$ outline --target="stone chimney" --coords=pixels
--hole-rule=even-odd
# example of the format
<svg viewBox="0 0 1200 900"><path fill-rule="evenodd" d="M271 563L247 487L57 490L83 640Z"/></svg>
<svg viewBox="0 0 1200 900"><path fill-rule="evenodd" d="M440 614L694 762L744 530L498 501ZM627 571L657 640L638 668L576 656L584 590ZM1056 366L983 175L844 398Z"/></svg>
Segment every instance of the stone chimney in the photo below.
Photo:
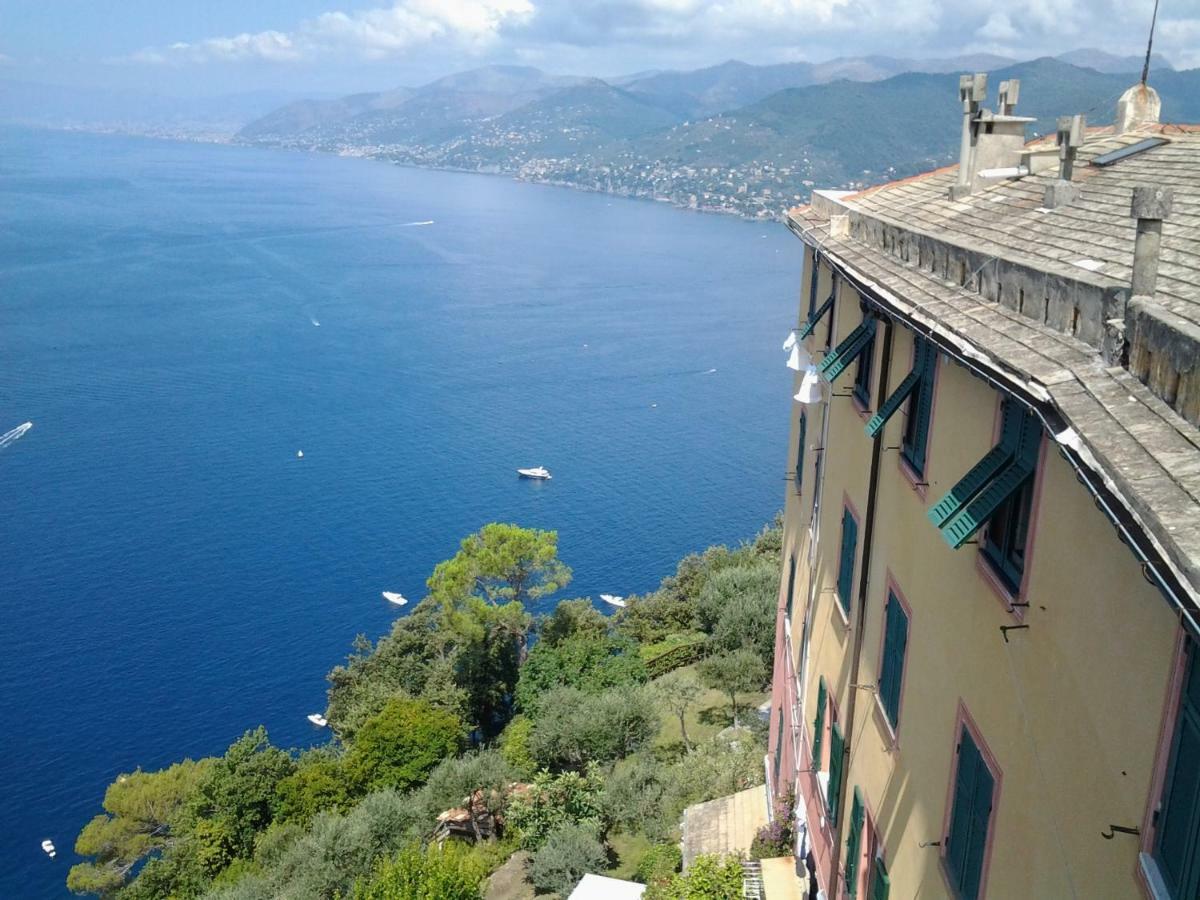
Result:
<svg viewBox="0 0 1200 900"><path fill-rule="evenodd" d="M1118 101L1115 128L1117 135L1144 129L1148 126L1158 124L1160 120L1161 104L1159 96L1155 90L1143 81L1125 91Z"/></svg>
<svg viewBox="0 0 1200 900"><path fill-rule="evenodd" d="M1057 142L1059 154L1059 177L1046 188L1043 205L1048 210L1069 204L1078 198L1080 191L1079 187L1072 183L1074 159L1078 148L1082 145L1086 131L1086 120L1082 114L1069 117L1060 117L1057 121Z"/></svg>
<svg viewBox="0 0 1200 900"><path fill-rule="evenodd" d="M1015 79L1001 82L997 114L980 107L987 93L987 74L981 73L971 76L960 76L959 95L963 110L963 126L958 176L949 193L951 198L956 200L970 194L980 185L980 172L1014 169L1019 163L1025 142L1025 126L1035 119L1013 115L1019 92L1019 81Z"/></svg>
<svg viewBox="0 0 1200 900"><path fill-rule="evenodd" d="M1172 208L1173 192L1171 188L1155 185L1134 187L1130 213L1137 221L1131 288L1131 296L1153 297L1155 291L1159 259L1163 220L1169 217Z"/></svg>

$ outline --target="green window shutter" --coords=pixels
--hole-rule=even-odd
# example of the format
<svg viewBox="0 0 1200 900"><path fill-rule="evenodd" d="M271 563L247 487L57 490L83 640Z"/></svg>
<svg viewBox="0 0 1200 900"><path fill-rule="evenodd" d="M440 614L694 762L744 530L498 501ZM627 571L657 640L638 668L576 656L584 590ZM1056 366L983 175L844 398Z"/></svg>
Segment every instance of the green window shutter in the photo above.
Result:
<svg viewBox="0 0 1200 900"><path fill-rule="evenodd" d="M774 763L774 783L776 790L778 790L784 735L784 721L783 710L781 706L778 713L777 726L777 740Z"/></svg>
<svg viewBox="0 0 1200 900"><path fill-rule="evenodd" d="M798 425L798 437L797 458L795 474L795 482L797 494L802 493L806 443L807 418L803 411L800 415Z"/></svg>
<svg viewBox="0 0 1200 900"><path fill-rule="evenodd" d="M1000 505L1024 483L1033 473L1041 437L1041 427L1035 416L1027 414L1022 421L1020 437L1015 457L968 505L942 526L942 535L950 546L957 549L969 540L988 520Z"/></svg>
<svg viewBox="0 0 1200 900"><path fill-rule="evenodd" d="M830 759L827 803L830 821L836 824L838 817L838 806L841 782L843 773L844 755L844 737L836 721L831 728L831 750Z"/></svg>
<svg viewBox="0 0 1200 900"><path fill-rule="evenodd" d="M857 523L849 509L844 509L842 525L842 536L837 585L838 599L845 614L849 617L851 605L851 593L853 582L853 575L856 552L857 532Z"/></svg>
<svg viewBox="0 0 1200 900"><path fill-rule="evenodd" d="M792 613L796 571L796 559L794 554L789 557L789 563L787 585L786 608L786 615L790 623Z"/></svg>
<svg viewBox="0 0 1200 900"><path fill-rule="evenodd" d="M880 407L878 412L870 419L866 426L866 434L870 437L875 437L889 419L899 408L909 396L920 380L921 372L915 367Z"/></svg>
<svg viewBox="0 0 1200 900"><path fill-rule="evenodd" d="M823 746L824 732L827 701L827 692L825 680L822 676L819 681L819 686L817 698L817 708L814 723L814 735L812 743L812 761L811 768L815 771L819 771L821 767L821 757Z"/></svg>
<svg viewBox="0 0 1200 900"><path fill-rule="evenodd" d="M890 591L885 612L885 642L879 684L879 693L882 704L893 729L898 727L899 702L908 632L908 621L904 610L897 598Z"/></svg>
<svg viewBox="0 0 1200 900"><path fill-rule="evenodd" d="M1155 836L1153 855L1172 895L1176 897L1200 897L1200 696L1200 665L1195 643L1190 648L1188 670L1179 710L1164 787L1158 826Z"/></svg>
<svg viewBox="0 0 1200 900"><path fill-rule="evenodd" d="M832 351L826 355L819 366L820 371L830 383L843 373L873 339L876 323L874 317L868 316Z"/></svg>
<svg viewBox="0 0 1200 900"><path fill-rule="evenodd" d="M910 432L906 432L907 439L904 452L911 466L919 473L923 474L932 413L937 354L935 347L925 339L918 338L915 354L915 367L921 371L920 381L913 394L911 408L909 414L912 420Z"/></svg>
<svg viewBox="0 0 1200 900"><path fill-rule="evenodd" d="M958 762L949 834L946 843L947 847L946 862L954 885L963 900L977 900L981 883L982 867L990 819L994 780L969 732L964 727L958 750Z"/></svg>
<svg viewBox="0 0 1200 900"><path fill-rule="evenodd" d="M964 508L970 501L1013 457L1016 452L1023 420L1020 408L1014 403L1005 403L1002 408L1001 437L999 443L974 466L928 513L929 520L939 529L950 519Z"/></svg>
<svg viewBox="0 0 1200 900"><path fill-rule="evenodd" d="M858 886L858 872L862 832L865 819L865 811L860 792L857 786L854 791L847 845L847 857L845 867L845 875L846 891L849 896L856 896Z"/></svg>
<svg viewBox="0 0 1200 900"><path fill-rule="evenodd" d="M818 288L819 270L819 257L817 249L813 247L811 254L810 294L808 306L808 312L810 320L812 319L815 307Z"/></svg>
<svg viewBox="0 0 1200 900"><path fill-rule="evenodd" d="M799 332L797 336L797 340L803 340L811 335L816 326L828 311L832 308L835 298L835 293L832 293L810 317L805 325Z"/></svg>
<svg viewBox="0 0 1200 900"><path fill-rule="evenodd" d="M871 882L870 900L889 900L890 888L890 878L884 861L877 857L874 862L874 869Z"/></svg>

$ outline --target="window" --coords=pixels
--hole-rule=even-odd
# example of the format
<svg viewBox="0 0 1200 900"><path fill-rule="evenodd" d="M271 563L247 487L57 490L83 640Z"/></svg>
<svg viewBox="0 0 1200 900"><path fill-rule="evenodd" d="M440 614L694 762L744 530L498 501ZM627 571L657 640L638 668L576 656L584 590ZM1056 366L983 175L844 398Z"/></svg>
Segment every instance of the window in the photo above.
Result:
<svg viewBox="0 0 1200 900"><path fill-rule="evenodd" d="M985 557L1015 589L1019 584L1024 567L1031 498L1030 488L1042 439L1042 429L1038 417L1010 397L1002 402L1000 437L998 443L952 487L950 491L929 510L928 516L950 546L956 549L964 545L985 523L993 522L991 541L995 546Z"/></svg>
<svg viewBox="0 0 1200 900"><path fill-rule="evenodd" d="M850 510L847 506L843 511L841 546L837 582L837 594L839 602L845 615L849 618L851 607L851 593L853 582L853 573L856 553L857 533L857 522Z"/></svg>
<svg viewBox="0 0 1200 900"><path fill-rule="evenodd" d="M816 716L814 722L814 733L812 745L812 760L811 767L815 773L822 769L822 756L828 698L825 680L822 676L819 681L816 709Z"/></svg>
<svg viewBox="0 0 1200 900"><path fill-rule="evenodd" d="M857 364L853 393L854 398L865 408L870 407L871 397L871 388L870 381L872 372L875 344L875 337L876 323L872 322L870 338L859 354Z"/></svg>
<svg viewBox="0 0 1200 900"><path fill-rule="evenodd" d="M781 705L778 712L777 727L777 740L774 763L774 787L777 792L779 789L779 782L784 736L784 718L783 709Z"/></svg>
<svg viewBox="0 0 1200 900"><path fill-rule="evenodd" d="M885 609L884 640L878 687L878 694L884 711L894 731L898 729L901 690L909 625L908 616L902 604L893 592L889 591Z"/></svg>
<svg viewBox="0 0 1200 900"><path fill-rule="evenodd" d="M847 855L845 867L845 887L847 896L855 896L858 892L859 870L862 838L865 821L865 809L859 789L854 789L847 845Z"/></svg>
<svg viewBox="0 0 1200 900"><path fill-rule="evenodd" d="M873 345L877 322L876 318L863 305L861 322L837 346L824 357L818 367L819 371L831 384L856 361L860 359L862 354Z"/></svg>
<svg viewBox="0 0 1200 900"><path fill-rule="evenodd" d="M1032 508L1033 490L1032 471L1022 483L998 508L989 520L984 541L983 554L994 572L1009 590L1015 593L1019 592L1025 566L1028 533Z"/></svg>
<svg viewBox="0 0 1200 900"><path fill-rule="evenodd" d="M792 616L796 569L796 559L793 553L789 558L788 576L786 586L787 591L786 600L786 616L789 624Z"/></svg>
<svg viewBox="0 0 1200 900"><path fill-rule="evenodd" d="M958 747L949 832L945 842L945 866L955 893L963 900L977 900L980 893L984 858L992 810L995 781L970 731L964 724L962 728Z"/></svg>
<svg viewBox="0 0 1200 900"><path fill-rule="evenodd" d="M937 356L937 352L933 345L923 338L915 337L914 370L918 372L918 378L911 391L901 450L903 458L917 475L924 475L932 408Z"/></svg>
<svg viewBox="0 0 1200 900"><path fill-rule="evenodd" d="M870 884L869 894L870 900L889 900L890 888L890 878L885 864L881 857L875 857Z"/></svg>
<svg viewBox="0 0 1200 900"><path fill-rule="evenodd" d="M795 487L798 496L802 493L805 456L807 424L807 418L805 413L801 412L798 425L798 436L797 457L795 473Z"/></svg>
<svg viewBox="0 0 1200 900"><path fill-rule="evenodd" d="M1158 816L1153 846L1153 856L1171 896L1180 899L1200 896L1200 661L1200 653L1195 643L1189 642L1187 667Z"/></svg>
<svg viewBox="0 0 1200 900"><path fill-rule="evenodd" d="M839 798L844 762L844 739L843 734L836 720L831 726L830 733L830 746L829 775L826 801L830 822L836 824L838 817L838 810Z"/></svg>
<svg viewBox="0 0 1200 900"><path fill-rule="evenodd" d="M816 304L818 288L819 268L819 258L817 249L813 247L811 255L810 294L808 308L808 319L812 321L816 308Z"/></svg>

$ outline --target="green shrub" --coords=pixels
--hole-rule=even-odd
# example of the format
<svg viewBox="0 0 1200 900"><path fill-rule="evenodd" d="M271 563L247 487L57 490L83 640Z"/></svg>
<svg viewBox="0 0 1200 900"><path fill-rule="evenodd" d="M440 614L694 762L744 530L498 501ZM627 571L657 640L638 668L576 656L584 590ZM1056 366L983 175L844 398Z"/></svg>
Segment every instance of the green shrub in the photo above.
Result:
<svg viewBox="0 0 1200 900"><path fill-rule="evenodd" d="M278 803L277 820L293 821L306 825L320 812L325 810L346 811L354 804L359 793L341 759L326 751L311 751L301 757L296 771L280 781L277 787Z"/></svg>
<svg viewBox="0 0 1200 900"><path fill-rule="evenodd" d="M602 871L607 868L607 855L594 827L582 824L564 824L549 833L542 847L534 853L529 875L530 880L539 891L556 892L562 898L567 897L586 873Z"/></svg>
<svg viewBox="0 0 1200 900"><path fill-rule="evenodd" d="M538 768L537 764L529 749L529 741L533 726L532 720L525 716L518 714L509 723L499 737L498 741L500 753L523 779L531 778Z"/></svg>
<svg viewBox="0 0 1200 900"><path fill-rule="evenodd" d="M660 727L660 720L654 704L644 688L613 688L598 695L588 695L574 688L559 688L545 695L540 702L538 715L529 738L529 750L539 765L555 770L582 769L587 762L608 762L628 756L652 740Z"/></svg>
<svg viewBox="0 0 1200 900"><path fill-rule="evenodd" d="M555 647L566 640L574 638L601 639L608 633L610 622L607 616L597 610L589 599L562 600L555 607L552 613L542 618L538 626L539 643Z"/></svg>
<svg viewBox="0 0 1200 900"><path fill-rule="evenodd" d="M576 635L552 645L541 641L534 647L521 667L516 692L518 706L536 719L541 698L557 687L573 687L593 695L610 688L644 683L647 679L646 667L637 652L636 644L627 638L598 637L590 635Z"/></svg>
<svg viewBox="0 0 1200 900"><path fill-rule="evenodd" d="M424 849L418 846L409 846L393 859L379 863L371 877L358 879L354 885L353 900L482 900L486 872L469 851L456 842L450 841L441 846L431 846Z"/></svg>
<svg viewBox="0 0 1200 900"><path fill-rule="evenodd" d="M675 874L679 872L682 862L682 854L678 844L656 844L649 849L639 863L634 875L634 880L647 885L658 885L669 883Z"/></svg>
<svg viewBox="0 0 1200 900"><path fill-rule="evenodd" d="M423 782L436 765L444 758L456 755L463 742L463 725L458 717L434 707L426 701L394 698L387 703L382 711L363 726L345 761L346 769L352 779L369 789L393 788L404 791Z"/></svg>
<svg viewBox="0 0 1200 900"><path fill-rule="evenodd" d="M723 859L715 856L699 856L692 863L686 875L676 875L666 883L650 885L644 895L644 900L734 900L743 896L743 874L739 860L735 857Z"/></svg>
<svg viewBox="0 0 1200 900"><path fill-rule="evenodd" d="M642 833L652 840L663 840L679 819L674 810L664 811L665 777L670 770L647 753L639 753L614 770L607 778L604 785L603 804L606 819L614 826L628 832Z"/></svg>
<svg viewBox="0 0 1200 900"><path fill-rule="evenodd" d="M543 844L550 832L565 824L584 824L601 834L606 823L602 802L603 780L597 767L591 765L585 775L570 771L556 776L546 772L539 773L526 791L511 798L507 814L508 825L517 831L522 846L527 849L537 849Z"/></svg>

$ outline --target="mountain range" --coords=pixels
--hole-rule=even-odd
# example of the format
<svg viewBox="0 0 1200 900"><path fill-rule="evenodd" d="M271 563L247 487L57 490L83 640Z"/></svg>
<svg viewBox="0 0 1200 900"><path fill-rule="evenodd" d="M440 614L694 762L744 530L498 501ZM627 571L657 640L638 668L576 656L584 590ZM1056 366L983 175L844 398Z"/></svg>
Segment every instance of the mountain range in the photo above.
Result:
<svg viewBox="0 0 1200 900"><path fill-rule="evenodd" d="M962 115L957 98L957 73L990 70L993 99L1000 81L1016 77L1023 82L1018 114L1031 116L1030 136L1053 130L1056 116L1083 111L1093 126L1111 123L1119 95L1140 77L1141 61L1085 50L1021 63L990 55L918 61L877 57L759 66L734 61L691 72L651 72L624 79L562 78L527 68L491 67L460 73L416 89L354 96L334 101L292 103L245 127L235 138L240 142L368 156L402 164L486 172L751 216L773 216L807 197L814 187L856 188L953 162ZM1163 99L1164 119L1200 121L1200 70L1177 71L1158 59L1151 80ZM906 65L924 70L887 74Z"/></svg>
<svg viewBox="0 0 1200 900"><path fill-rule="evenodd" d="M612 79L551 75L530 67L490 66L446 76L424 85L336 97L291 98L282 105L261 93L195 103L181 109L164 100L88 93L75 98L65 89L0 82L0 120L75 127L99 127L187 138L189 127L241 143L373 157L401 164L494 173L750 216L773 216L807 197L814 187L856 188L953 162L962 117L957 99L957 73L988 70L993 97L1001 79L1022 79L1020 114L1035 117L1030 136L1053 129L1055 116L1083 111L1094 126L1112 122L1117 97L1139 78L1143 60L1086 49L1028 62L985 54L920 60L876 56L765 65L733 61L692 71L650 71ZM1161 56L1152 58L1151 81L1162 97L1164 120L1200 121L1200 70L1175 71ZM107 127L94 119L124 115ZM138 125L157 118L165 126Z"/></svg>

